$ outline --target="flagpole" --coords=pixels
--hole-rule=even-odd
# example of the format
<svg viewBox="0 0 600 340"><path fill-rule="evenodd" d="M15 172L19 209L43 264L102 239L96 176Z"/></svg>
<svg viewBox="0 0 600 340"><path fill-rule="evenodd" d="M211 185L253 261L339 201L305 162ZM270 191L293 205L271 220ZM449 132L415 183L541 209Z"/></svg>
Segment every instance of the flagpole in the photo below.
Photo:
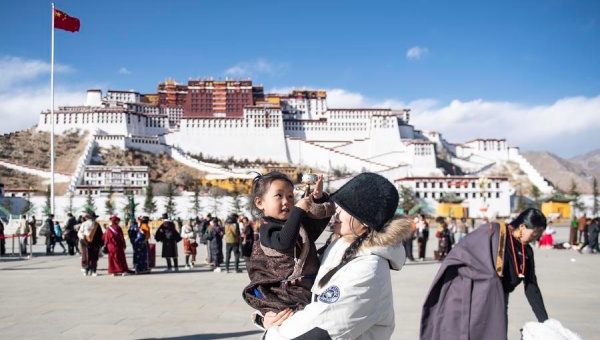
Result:
<svg viewBox="0 0 600 340"><path fill-rule="evenodd" d="M51 166L51 194L50 192L51 200L51 214L54 214L55 210L55 178L54 173L55 163L55 156L54 137L55 129L54 106L54 29L55 9L55 5L56 4L52 3L51 38L51 76L50 98L51 106L50 104L51 124Z"/></svg>

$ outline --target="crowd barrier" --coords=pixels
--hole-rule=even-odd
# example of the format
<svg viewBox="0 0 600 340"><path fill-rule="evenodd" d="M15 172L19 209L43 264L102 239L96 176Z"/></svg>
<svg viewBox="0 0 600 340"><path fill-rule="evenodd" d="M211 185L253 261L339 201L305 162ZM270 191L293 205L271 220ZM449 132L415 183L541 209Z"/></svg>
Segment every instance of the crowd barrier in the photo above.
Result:
<svg viewBox="0 0 600 340"><path fill-rule="evenodd" d="M11 254L8 256L13 256L18 255L19 259L26 258L31 258L33 254L32 247L33 246L32 242L33 238L31 234L27 234L17 235L19 234L12 235L0 235L0 239L5 239L3 240L11 239L12 241ZM24 239L28 240L27 249L25 249L25 255L22 251L22 246ZM15 240L17 240L17 244L18 250L16 255L15 253ZM6 241L5 246L6 248Z"/></svg>

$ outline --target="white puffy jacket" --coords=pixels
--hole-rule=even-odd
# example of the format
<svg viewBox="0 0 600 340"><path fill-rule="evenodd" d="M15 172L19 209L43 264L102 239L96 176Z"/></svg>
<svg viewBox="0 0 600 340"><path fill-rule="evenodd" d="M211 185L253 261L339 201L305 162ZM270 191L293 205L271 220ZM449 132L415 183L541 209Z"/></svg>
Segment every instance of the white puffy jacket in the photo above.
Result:
<svg viewBox="0 0 600 340"><path fill-rule="evenodd" d="M339 264L350 242L343 238L333 241L325 253L313 289L313 302L287 320L280 326L270 328L264 335L264 339L365 339L380 340L389 339L394 331L395 323L390 268L398 270L405 264L405 252L396 235L387 235L369 243L365 241L357 253L357 257L340 269L323 288L318 287L319 280L332 268Z"/></svg>

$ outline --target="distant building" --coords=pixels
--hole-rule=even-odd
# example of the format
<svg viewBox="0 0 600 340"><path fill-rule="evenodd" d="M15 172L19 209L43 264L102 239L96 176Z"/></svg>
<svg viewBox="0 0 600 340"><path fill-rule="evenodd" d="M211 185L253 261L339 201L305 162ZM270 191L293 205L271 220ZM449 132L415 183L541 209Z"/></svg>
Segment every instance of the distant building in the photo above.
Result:
<svg viewBox="0 0 600 340"><path fill-rule="evenodd" d="M394 182L401 193L401 187L410 188L414 194L415 198L429 207L431 211L437 211L438 204L445 203L444 198L449 197L453 197L461 200L461 206L464 210L462 215L470 217L480 217L484 215L489 217L502 216L509 216L511 212L510 207L510 197L512 191L507 177L490 177L483 181L481 177L461 176L445 176L441 177L411 177L396 179Z"/></svg>
<svg viewBox="0 0 600 340"><path fill-rule="evenodd" d="M262 87L253 87L251 80L234 80L216 81L209 78L204 80L189 80L187 87L187 96L185 104L184 117L189 118L238 118L243 117L244 107L253 105L255 102L254 97L262 98Z"/></svg>
<svg viewBox="0 0 600 340"><path fill-rule="evenodd" d="M168 79L163 83L159 83L157 90L158 100L158 105L167 105L184 106L186 102L187 92L188 94L188 89L187 85L177 83L172 79Z"/></svg>
<svg viewBox="0 0 600 340"><path fill-rule="evenodd" d="M83 177L76 188L76 193L80 195L86 195L90 193L93 195L100 195L111 191L114 192L124 193L130 191L134 194L142 194L144 189L149 183L148 166L86 166Z"/></svg>
<svg viewBox="0 0 600 340"><path fill-rule="evenodd" d="M315 119L324 118L327 110L327 105L326 100L327 96L325 91L293 90L291 94L267 94L265 98L266 102L275 104L280 106L285 119Z"/></svg>
<svg viewBox="0 0 600 340"><path fill-rule="evenodd" d="M543 193L552 193L552 188L536 169L521 155L517 147L509 147L506 139L476 139L460 144L448 143L438 131L418 130L410 123L410 109L372 108L330 108L327 103L327 92L320 90L294 90L290 93L276 94L265 94L262 86L254 86L251 80L215 80L209 78L193 80L181 85L170 78L158 85L156 94L140 94L134 91L108 91L104 98L98 89L89 90L85 105L59 107L54 116L54 132L60 134L73 129L90 130L90 147L107 147L130 148L157 153L163 152L184 164L221 177L213 179L229 187L229 178L235 178L230 171L191 159L190 155L202 155L204 159L216 158L224 160L231 158L264 164L277 163L297 167L309 167L321 172L343 174L328 182L333 188L338 188L351 178L350 174L367 171L379 173L398 184L412 185L421 200L435 206L442 196L456 191L469 211L469 216L477 216L483 207L483 202L490 205L488 214L506 215L510 213L510 185L506 179L491 178L492 186L484 198L475 196L480 190L472 188L439 187L432 191L417 187L426 183L448 180L446 169L452 168L451 174L466 173L471 175L460 180L470 184L496 165L503 166L505 162L514 162ZM48 131L52 129L50 111L43 111L40 116L38 130ZM100 192L107 184L89 183L81 190Z"/></svg>
<svg viewBox="0 0 600 340"><path fill-rule="evenodd" d="M562 196L557 195L553 195L552 197L545 199L541 206L541 210L547 217L556 218L570 218L572 215L572 199Z"/></svg>
<svg viewBox="0 0 600 340"><path fill-rule="evenodd" d="M106 101L124 103L141 103L141 97L140 93L133 91L124 91L108 90L105 99Z"/></svg>

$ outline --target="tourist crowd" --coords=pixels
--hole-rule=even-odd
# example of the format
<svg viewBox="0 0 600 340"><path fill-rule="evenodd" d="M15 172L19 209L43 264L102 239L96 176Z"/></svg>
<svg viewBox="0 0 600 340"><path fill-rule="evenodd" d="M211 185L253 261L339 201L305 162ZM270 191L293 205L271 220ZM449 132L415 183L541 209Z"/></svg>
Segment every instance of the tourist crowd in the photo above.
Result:
<svg viewBox="0 0 600 340"><path fill-rule="evenodd" d="M533 247L555 248L552 223L538 209L528 208L512 220L498 223L485 220L475 229L476 221L441 217L434 219L435 230L424 214L410 217L396 215L399 199L397 191L391 182L378 174L364 173L355 177L331 195L322 191L323 178L318 175L313 191L296 200L293 193L294 185L284 174L274 172L254 178L252 215L258 218L253 222L234 213L222 220L211 215L191 217L184 221L163 214L160 220L152 221L145 215L126 223L113 215L102 226L94 213L84 214L77 219L70 213L63 228L50 214L37 234L45 237L46 255L53 255L58 244L70 256L80 255L81 270L85 276L97 276L99 256L107 256L108 275L149 274L156 265L156 241L162 244L160 256L165 259L167 272L179 272L179 243L182 242L186 271L195 268L199 256L216 272L241 272L240 257L244 258L250 281L241 293L245 302L255 310L251 321L264 331L264 339L299 338L323 339L338 338L390 339L395 326L390 270L400 270L407 259L414 262L413 243L417 240L417 259L424 262L430 229L435 231L438 245L433 258L442 263L422 305L420 339L506 339L509 295L522 283L529 304L539 323L544 324L549 318L537 280ZM571 241L581 251L598 252L599 220L584 218L572 220ZM35 219L27 221L23 215L18 231L20 235L35 234ZM327 226L332 233L324 246L318 250L315 243ZM125 253L129 244L133 249L132 263L128 263ZM27 237L22 237L21 252L27 252ZM197 251L203 244L206 252Z"/></svg>

